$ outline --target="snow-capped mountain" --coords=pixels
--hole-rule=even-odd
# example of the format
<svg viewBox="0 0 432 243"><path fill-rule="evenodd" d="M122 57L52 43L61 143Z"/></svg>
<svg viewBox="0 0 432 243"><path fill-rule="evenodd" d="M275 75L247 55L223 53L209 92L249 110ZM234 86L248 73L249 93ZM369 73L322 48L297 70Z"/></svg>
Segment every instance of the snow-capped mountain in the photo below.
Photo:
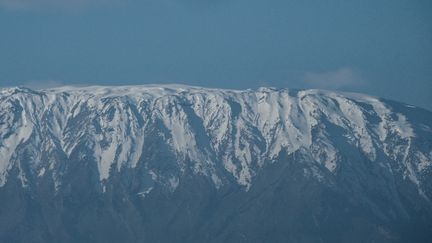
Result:
<svg viewBox="0 0 432 243"><path fill-rule="evenodd" d="M405 242L405 236L415 234L419 242L429 237L432 231L432 113L422 109L365 95L316 90L298 90L263 88L256 90L226 90L176 85L175 86L63 87L36 91L24 88L7 88L0 91L0 206L0 240L25 241L30 238L38 241L102 242L117 241L117 235L127 242L211 242L322 242L347 241L359 237L367 242ZM329 229L329 222L347 224L344 233ZM16 209L21 204L17 217L6 209ZM307 235L298 233L307 228L315 232ZM29 224L33 217L38 217L39 225ZM90 208L98 213L79 214ZM308 218L307 223L290 223ZM265 222L276 225L267 227L258 222ZM23 233L29 227L34 230Z"/></svg>

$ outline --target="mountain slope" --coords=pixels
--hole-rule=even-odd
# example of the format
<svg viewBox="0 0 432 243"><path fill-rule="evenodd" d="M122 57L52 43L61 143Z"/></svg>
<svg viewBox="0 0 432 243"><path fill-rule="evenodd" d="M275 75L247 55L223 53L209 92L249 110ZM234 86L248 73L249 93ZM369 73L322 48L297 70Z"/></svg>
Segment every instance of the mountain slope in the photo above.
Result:
<svg viewBox="0 0 432 243"><path fill-rule="evenodd" d="M67 87L38 91L21 88L1 89L0 95L0 209L0 239L24 242L28 239L77 242L113 241L140 242L145 239L151 242L222 242L318 242L351 241L408 242L416 237L419 242L430 237L432 217L432 113L415 107L364 95L315 90L295 90L264 88L256 90L226 90L174 85L163 86Z"/></svg>

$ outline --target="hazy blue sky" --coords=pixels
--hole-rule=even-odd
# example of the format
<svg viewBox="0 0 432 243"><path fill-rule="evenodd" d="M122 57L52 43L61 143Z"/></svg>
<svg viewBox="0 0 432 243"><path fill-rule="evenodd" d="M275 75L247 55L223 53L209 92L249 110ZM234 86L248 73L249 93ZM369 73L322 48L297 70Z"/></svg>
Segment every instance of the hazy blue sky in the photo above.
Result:
<svg viewBox="0 0 432 243"><path fill-rule="evenodd" d="M180 83L212 87L243 88L266 86L301 88L312 87L362 92L411 103L432 110L432 0L189 0L0 0L0 86L25 85L38 88L66 84L111 84Z"/></svg>

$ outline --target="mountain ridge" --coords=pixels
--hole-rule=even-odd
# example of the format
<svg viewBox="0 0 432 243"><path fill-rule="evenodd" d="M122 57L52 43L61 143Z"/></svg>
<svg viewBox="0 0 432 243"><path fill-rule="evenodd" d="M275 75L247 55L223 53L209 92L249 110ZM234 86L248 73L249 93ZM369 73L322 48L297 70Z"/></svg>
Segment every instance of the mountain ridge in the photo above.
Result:
<svg viewBox="0 0 432 243"><path fill-rule="evenodd" d="M261 99L265 99L264 96L274 94L281 96L285 95L287 97L275 97L272 105L277 105L276 102L281 102L281 100L287 102L283 108L291 108L289 102L297 102L295 101L290 101L289 90L287 89L261 88L255 91L251 90L246 90L206 89L199 87L193 87L181 85L167 85L163 86L149 85L144 86L116 86L108 87L101 86L83 87L65 87L36 91L16 88L14 89L3 89L2 94L20 91L25 91L21 94L27 94L40 95L39 105L46 106L45 108L39 107L36 109L46 109L40 112L39 116L42 117L45 113L49 112L50 107L54 107L53 102L61 102L60 98L67 103L68 108L73 107L69 112L70 113L62 116L71 116L68 118L62 117L63 120L71 118L72 119L79 114L80 105L85 108L95 109L98 113L102 107L105 111L115 106L104 107L102 99L110 99L115 100L120 99L121 105L126 105L131 104L137 106L140 102L156 100L161 98L168 97L166 102L171 102L166 105L176 105L183 106L185 111L187 107L192 107L195 113L199 112L199 107L193 106L199 104L194 98L183 100L186 97L181 97L181 92L189 92L199 98L203 98L208 93L216 98L216 102L226 103L230 99L236 98L245 94L250 96L243 99L251 99L244 101L245 105L248 102L252 103L254 102L259 104L252 104L259 110L253 119L258 119L265 115L269 116L269 120L258 121L262 124L253 124L258 126L262 129L266 129L266 125L272 122L273 127L268 128L265 132L270 133L270 129L276 129L274 124L284 119L285 125L289 126L293 124L292 129L297 129L295 122L291 121L287 114L280 114L284 111L272 111L267 101L257 101L255 96L261 95ZM314 90L295 90L292 92L302 93L300 99L309 95L327 96L334 99L344 99L338 105L347 105L342 102L353 102L351 101L369 102L376 105L378 109L382 110L386 109L382 102L380 102L378 98L359 94L347 93L340 93L328 91ZM400 122L392 128L403 138L406 138L414 136L412 129L406 119L402 114L397 113L398 119L393 122ZM171 132L173 141L172 144L178 152L189 144L181 144L186 138L181 136L188 136L187 132L183 134L174 129L183 129L185 132L187 129L175 126L172 122ZM359 132L356 134L364 153L374 153L374 148L367 133L363 138ZM350 107L346 107L347 111L342 112L352 112L350 118L354 118L354 116L364 116L363 111L348 111L348 109L359 108L353 105ZM105 162L107 158L103 156L114 157L116 152L106 150L107 153L100 152L101 160ZM101 180L108 177L109 172L106 167L104 171L100 170L101 176ZM63 151L69 156L71 152L67 145L62 144ZM365 129L362 119L362 117L356 117L358 124L353 125L363 125L360 129ZM28 130L23 130L22 135L18 139L22 139L26 140ZM375 131L379 136L382 141L384 134L377 133L387 131ZM303 141L302 145L311 145L310 137L308 141ZM310 102L310 106L305 106L305 111L315 105ZM293 139L292 136L298 136L301 134L294 134L285 140ZM385 110L378 118L383 119L384 112L390 112ZM158 110L164 110L164 107L159 105ZM311 116L304 119L309 119L316 123ZM200 155L194 154L190 154L189 156L195 157ZM199 114L199 119L203 119L203 115ZM290 146L286 140L284 146ZM276 155L279 151L277 150L272 153ZM55 127L58 131L62 127ZM223 136L224 134L217 134L217 136ZM295 141L292 146L297 146ZM315 124L311 124L309 130ZM271 140L267 136L266 141ZM24 123L26 122L25 117L23 117ZM354 112L362 113L360 114L354 114ZM341 125L343 121L338 120ZM300 132L304 133L307 131L303 130ZM139 118L140 114L135 114ZM164 121L164 123L169 123L169 121ZM122 130L127 129L123 126ZM132 159L136 162L137 158ZM65 101L68 95L68 101ZM286 134L291 131L285 131ZM297 149L293 148L291 152ZM61 143L65 142L60 139ZM64 106L60 108L66 109ZM337 117L333 119L341 119ZM232 107L227 107L232 110ZM318 110L323 107L318 107ZM298 112L305 112L301 110ZM3 157L10 157L11 155ZM262 130L259 131L263 134Z"/></svg>
<svg viewBox="0 0 432 243"><path fill-rule="evenodd" d="M383 226L395 218L412 218L416 210L432 213L432 113L415 107L362 94L315 90L298 90L267 88L240 90L212 89L179 85L146 85L142 86L124 86L62 87L37 91L24 88L0 89L0 194L16 183L16 190L36 196L40 193L62 198L61 201L83 194L91 198L95 195L105 198L116 193L121 194L108 200L126 200L128 210L138 210L140 203L152 203L155 197L182 198L186 203L193 199L183 199L184 195L197 190L193 197L213 205L207 198L229 195L230 200L241 201L250 197L251 202L270 196L260 188L267 188L271 191L279 188L295 198L303 198L301 192L318 201L325 199L298 190L297 186L311 187L312 191L326 191L340 197L350 206L355 198L370 211L374 220L367 218L365 222L383 220ZM387 228L382 232L374 226L374 234L384 239L386 234L397 237L398 230ZM190 207L197 211L204 210L191 202ZM112 217L118 213L117 209L106 216ZM71 210L62 204L62 210ZM47 203L41 198L40 204ZM289 210L280 205L280 209ZM210 221L217 225L219 221Z"/></svg>

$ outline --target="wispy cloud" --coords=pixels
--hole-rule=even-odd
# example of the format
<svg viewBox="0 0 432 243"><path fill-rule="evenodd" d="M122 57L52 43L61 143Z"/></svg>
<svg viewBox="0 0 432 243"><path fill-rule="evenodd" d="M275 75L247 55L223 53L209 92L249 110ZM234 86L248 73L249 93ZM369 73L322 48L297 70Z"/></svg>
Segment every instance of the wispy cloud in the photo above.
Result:
<svg viewBox="0 0 432 243"><path fill-rule="evenodd" d="M84 7L88 7L92 6L106 4L114 1L112 0L0 0L0 7L9 10L35 10L58 9L80 9Z"/></svg>
<svg viewBox="0 0 432 243"><path fill-rule="evenodd" d="M323 72L313 73L315 72L309 72L304 75L304 82L309 86L313 88L334 89L339 89L343 88L356 87L364 85L364 80L361 74L356 70L352 68L347 67L343 67L333 71Z"/></svg>

